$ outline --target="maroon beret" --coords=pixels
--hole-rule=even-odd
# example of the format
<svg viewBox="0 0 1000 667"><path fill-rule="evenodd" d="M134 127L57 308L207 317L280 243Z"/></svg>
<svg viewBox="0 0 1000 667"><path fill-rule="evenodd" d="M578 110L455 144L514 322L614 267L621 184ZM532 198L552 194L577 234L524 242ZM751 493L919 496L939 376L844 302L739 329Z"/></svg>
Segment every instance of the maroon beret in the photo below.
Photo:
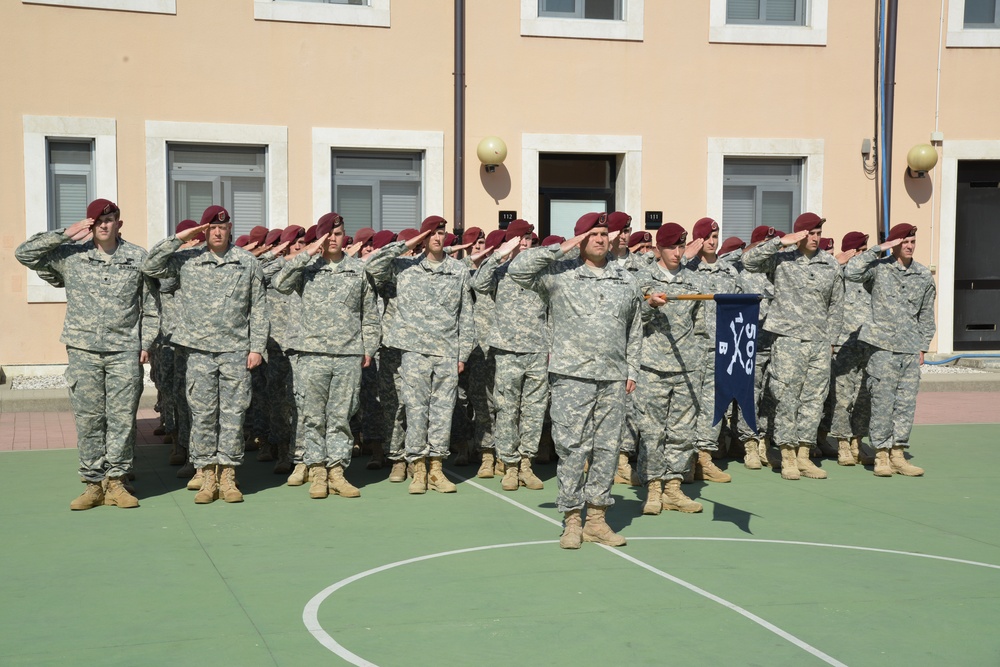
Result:
<svg viewBox="0 0 1000 667"><path fill-rule="evenodd" d="M833 238L822 237L820 240L819 248L826 251L831 251L834 247L834 242Z"/></svg>
<svg viewBox="0 0 1000 667"><path fill-rule="evenodd" d="M454 234L450 233L446 233L443 243L444 247L457 245L459 238Z"/></svg>
<svg viewBox="0 0 1000 667"><path fill-rule="evenodd" d="M407 228L397 233L396 238L397 241L408 241L420 234L420 231L414 228Z"/></svg>
<svg viewBox="0 0 1000 667"><path fill-rule="evenodd" d="M280 228L270 230L264 240L264 244L268 246L272 246L276 244L280 241L283 234L284 230Z"/></svg>
<svg viewBox="0 0 1000 667"><path fill-rule="evenodd" d="M211 224L219 224L231 222L231 219L229 213L223 206L214 205L207 208L202 215L200 225Z"/></svg>
<svg viewBox="0 0 1000 667"><path fill-rule="evenodd" d="M842 240L841 251L857 250L866 245L868 241L869 236L860 232L852 231L845 235Z"/></svg>
<svg viewBox="0 0 1000 667"><path fill-rule="evenodd" d="M434 231L440 229L446 229L447 221L440 216L432 215L424 219L421 225L418 233L422 233L430 231Z"/></svg>
<svg viewBox="0 0 1000 667"><path fill-rule="evenodd" d="M351 236L345 236L343 240L343 245L346 247L354 244L354 238Z"/></svg>
<svg viewBox="0 0 1000 667"><path fill-rule="evenodd" d="M751 243L756 244L769 239L782 236L785 234L777 230L773 227L765 226L759 226L754 228L751 234Z"/></svg>
<svg viewBox="0 0 1000 667"><path fill-rule="evenodd" d="M178 223L176 228L175 233L180 233L188 229L198 226L198 223L193 220L189 219L185 219Z"/></svg>
<svg viewBox="0 0 1000 667"><path fill-rule="evenodd" d="M291 225L281 232L280 242L292 244L300 237L305 236L306 231L303 227L296 225Z"/></svg>
<svg viewBox="0 0 1000 667"><path fill-rule="evenodd" d="M86 212L87 218L92 219L96 221L100 216L115 213L120 213L120 210L115 203L107 199L101 199L93 200L87 207Z"/></svg>
<svg viewBox="0 0 1000 667"><path fill-rule="evenodd" d="M744 249L747 243L738 237L734 236L732 237L728 237L722 244L719 254L725 254L740 249Z"/></svg>
<svg viewBox="0 0 1000 667"><path fill-rule="evenodd" d="M249 234L250 242L256 242L258 246L264 243L269 231L267 227L261 226L254 226Z"/></svg>
<svg viewBox="0 0 1000 667"><path fill-rule="evenodd" d="M331 234L335 228L343 226L344 222L342 217L338 214L333 212L322 215L317 222L316 238L318 239L328 234Z"/></svg>
<svg viewBox="0 0 1000 667"><path fill-rule="evenodd" d="M507 231L498 229L491 232L487 235L485 243L487 248L495 249L502 245L506 239Z"/></svg>
<svg viewBox="0 0 1000 667"><path fill-rule="evenodd" d="M691 235L692 239L701 239L705 240L709 238L713 232L719 231L719 225L714 219L707 217L703 217L694 224Z"/></svg>
<svg viewBox="0 0 1000 667"><path fill-rule="evenodd" d="M372 238L372 245L374 249L379 249L396 240L396 234L390 230L382 230L375 233Z"/></svg>
<svg viewBox="0 0 1000 667"><path fill-rule="evenodd" d="M807 212L798 216L794 223L793 232L807 231L811 231L821 226L827 220L811 212Z"/></svg>
<svg viewBox="0 0 1000 667"><path fill-rule="evenodd" d="M316 241L317 239L316 233L317 229L317 225L314 225L307 229L305 234L303 238L304 243L310 244Z"/></svg>
<svg viewBox="0 0 1000 667"><path fill-rule="evenodd" d="M242 248L248 244L250 240L249 235L241 235L235 240L235 245Z"/></svg>
<svg viewBox="0 0 1000 667"><path fill-rule="evenodd" d="M369 227L363 227L354 234L354 241L359 243L366 244L371 241L375 234L375 231Z"/></svg>
<svg viewBox="0 0 1000 667"><path fill-rule="evenodd" d="M462 239L462 244L473 244L481 238L485 238L485 234L481 228L477 227L469 227L463 232Z"/></svg>
<svg viewBox="0 0 1000 667"><path fill-rule="evenodd" d="M600 226L607 227L607 214L602 212L592 212L585 214L579 218L574 227L574 234L578 236L596 227Z"/></svg>
<svg viewBox="0 0 1000 667"><path fill-rule="evenodd" d="M510 223L505 233L505 240L510 240L514 238L521 237L533 233L534 229L533 225L522 219L516 219Z"/></svg>
<svg viewBox="0 0 1000 667"><path fill-rule="evenodd" d="M545 247L552 245L561 245L566 240L564 237L556 235L548 235L541 243L542 246Z"/></svg>
<svg viewBox="0 0 1000 667"><path fill-rule="evenodd" d="M632 247L642 243L648 243L652 241L652 235L647 231L637 231L639 232L634 232L629 236L627 246Z"/></svg>
<svg viewBox="0 0 1000 667"><path fill-rule="evenodd" d="M539 243L539 238L537 234L533 232L530 237L531 239L531 247L535 247L540 244Z"/></svg>
<svg viewBox="0 0 1000 667"><path fill-rule="evenodd" d="M615 211L607 215L607 224L609 232L621 231L630 225L632 217L623 212Z"/></svg>
<svg viewBox="0 0 1000 667"><path fill-rule="evenodd" d="M668 222L663 225L657 230L656 237L656 245L659 247L667 247L687 242L687 233L683 227L676 223Z"/></svg>
<svg viewBox="0 0 1000 667"><path fill-rule="evenodd" d="M907 223L901 223L891 228L888 237L886 238L886 242L892 241L898 239L904 239L911 236L914 236L917 230L917 227Z"/></svg>

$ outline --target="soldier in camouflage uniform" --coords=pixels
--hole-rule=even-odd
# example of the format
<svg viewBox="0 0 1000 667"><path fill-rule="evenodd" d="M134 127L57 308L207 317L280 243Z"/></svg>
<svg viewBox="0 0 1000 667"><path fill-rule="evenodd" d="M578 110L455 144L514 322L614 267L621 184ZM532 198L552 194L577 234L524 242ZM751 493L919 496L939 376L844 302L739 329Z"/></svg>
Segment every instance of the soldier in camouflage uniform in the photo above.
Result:
<svg viewBox="0 0 1000 667"><path fill-rule="evenodd" d="M403 402L406 412L405 457L414 473L408 492L416 494L425 493L428 488L444 493L453 493L458 489L445 477L442 464L449 451L451 421L455 405L458 376L463 370L475 342L472 298L469 273L466 267L443 252L446 221L438 216L430 216L422 222L420 233L408 241L392 243L375 252L366 267L377 282L396 284L396 310L385 332L385 345L402 350L400 370ZM405 251L414 249L422 242L426 251L422 257L401 257Z"/></svg>
<svg viewBox="0 0 1000 667"><path fill-rule="evenodd" d="M194 501L199 504L212 503L220 494L226 502L241 502L243 497L236 484L235 467L242 463L244 455L243 420L250 401L250 371L261 363L268 335L268 326L261 266L253 256L230 243L232 222L227 211L222 206L211 206L203 213L200 225L163 240L152 249L143 267L145 274L158 279L178 278L181 319L174 334L176 342L187 347L188 398L192 419L190 456L193 464L202 471L202 483ZM179 251L181 245L203 231L207 234L206 248Z"/></svg>
<svg viewBox="0 0 1000 667"><path fill-rule="evenodd" d="M697 457L694 474L695 479L727 484L732 477L717 467L712 458L712 454L717 451L722 422L713 425L715 398L715 365L716 311L715 301L705 301L702 342L703 346L700 366L699 395L699 410L695 429ZM693 272L693 280L701 286L701 292L705 294L729 294L740 292L739 274L730 263L718 260L719 226L714 219L706 217L698 220L692 229L692 242L684 253L688 258L687 269Z"/></svg>
<svg viewBox="0 0 1000 667"><path fill-rule="evenodd" d="M257 451L257 460L263 462L274 461L274 454L267 438L268 427L269 401L267 385L267 355L263 355L262 363L250 371L251 379L251 402L244 421L244 432L247 451ZM259 261L270 249L267 239L269 232L268 227L254 226L248 236L248 244L243 248Z"/></svg>
<svg viewBox="0 0 1000 667"><path fill-rule="evenodd" d="M88 205L86 218L63 230L38 233L16 248L15 257L22 264L63 283L66 288L66 313L61 340L67 347L68 361L66 377L77 428L80 475L87 489L69 504L72 510L85 510L104 504L127 508L139 506L136 498L124 487L123 480L132 468L136 410L142 390L143 372L140 364L148 361L148 353L159 330L152 284L139 271L146 256L145 250L118 237L122 223L118 206L107 199L98 199Z"/></svg>
<svg viewBox="0 0 1000 667"><path fill-rule="evenodd" d="M913 422L921 365L935 333L934 308L936 290L932 275L926 267L913 260L917 227L903 223L893 227L884 242L849 260L844 273L851 282L872 283L870 318L862 327L859 339L872 347L866 370L871 403L870 436L875 452L875 476L905 475L920 476L924 471L906 460L905 452ZM886 249L893 252L888 258L880 256Z"/></svg>
<svg viewBox="0 0 1000 667"><path fill-rule="evenodd" d="M765 330L775 334L768 374L768 382L777 402L775 418L775 438L782 454L781 474L784 479L796 480L802 476L822 480L828 475L810 461L810 449L815 440L829 386L831 354L842 324L844 294L843 277L839 266L833 256L818 249L823 219L813 213L804 213L795 220L793 233L760 244L742 255L747 271L773 274L775 297L769 309ZM795 250L784 250L794 244Z"/></svg>
<svg viewBox="0 0 1000 667"><path fill-rule="evenodd" d="M349 421L358 408L362 368L370 365L380 343L380 331L374 287L362 261L343 253L344 225L342 217L335 213L328 213L320 218L317 224L318 239L285 264L275 279L275 289L286 294L295 291L302 297L299 324L291 345L298 353L305 432L304 462L309 468L310 496L315 499L325 498L331 493L345 497L359 497L360 491L343 476L350 463L353 440Z"/></svg>
<svg viewBox="0 0 1000 667"><path fill-rule="evenodd" d="M509 266L508 275L518 285L535 291L548 301L554 331L549 369L552 430L559 458L557 507L564 515L564 530L559 546L569 549L579 548L582 539L612 546L625 545L625 539L611 530L605 520L606 508L613 503L610 492L617 465L622 425L625 414L625 396L635 390L643 335L639 306L642 298L632 275L612 261L608 253L607 215L603 213L587 213L575 225L576 236L562 244L522 253ZM581 525L581 509L587 505L586 526ZM567 253L579 247L579 256L567 260Z"/></svg>
<svg viewBox="0 0 1000 667"><path fill-rule="evenodd" d="M677 223L666 223L657 230L656 242L659 261L638 274L637 281L648 302L642 307L643 339L640 373L634 396L640 435L638 454L639 475L648 490L642 514L657 515L664 509L692 513L702 512L702 505L688 498L681 489L681 481L693 464L696 422L698 410L698 365L702 360L704 344L703 300L677 300L667 303L670 297L701 293L700 283L682 263L687 233Z"/></svg>
<svg viewBox="0 0 1000 667"><path fill-rule="evenodd" d="M381 408L378 396L378 356L377 351L368 366L362 368L359 411L352 420L352 430L356 443L360 441L362 445L372 455L365 467L374 470L381 469L384 463L384 449ZM358 230L354 235L354 245L345 249L345 253L358 258L364 262L374 251L373 242L376 232L371 228L365 227Z"/></svg>
<svg viewBox="0 0 1000 667"><path fill-rule="evenodd" d="M504 242L481 266L473 279L472 287L477 294L477 304L488 301L493 304L493 323L487 341L496 365L495 399L496 405L495 442L498 456L505 466L501 489L514 492L521 486L534 490L545 488L542 482L532 471L532 461L538 451L548 394L548 333L546 304L537 292L525 289L510 279L508 272L512 261L522 252L530 249L530 236L534 226L518 218L507 227ZM484 467L493 465L484 452Z"/></svg>

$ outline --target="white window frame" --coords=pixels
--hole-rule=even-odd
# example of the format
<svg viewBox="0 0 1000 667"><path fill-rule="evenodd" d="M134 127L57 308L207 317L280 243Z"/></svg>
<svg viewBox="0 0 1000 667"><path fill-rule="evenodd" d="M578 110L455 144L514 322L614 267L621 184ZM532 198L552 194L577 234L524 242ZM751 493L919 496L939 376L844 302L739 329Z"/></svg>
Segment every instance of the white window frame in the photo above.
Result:
<svg viewBox="0 0 1000 667"><path fill-rule="evenodd" d="M713 43L737 43L787 45L822 46L827 45L828 4L829 0L806 0L806 26L751 25L745 24L727 24L726 19L727 0L710 0L709 41Z"/></svg>
<svg viewBox="0 0 1000 667"><path fill-rule="evenodd" d="M25 238L48 230L48 158L46 148L46 138L67 138L90 139L94 140L94 183L96 196L118 202L116 119L24 115L23 120L25 196ZM66 302L65 289L53 287L44 281L33 271L27 269L27 303ZM85 211L81 211L80 220L85 217Z"/></svg>
<svg viewBox="0 0 1000 667"><path fill-rule="evenodd" d="M965 0L949 0L948 11L948 24L946 40L946 47L967 48L1000 48L1000 29L964 29Z"/></svg>
<svg viewBox="0 0 1000 667"><path fill-rule="evenodd" d="M539 216L539 153L601 154L621 155L623 160L615 185L615 199L618 210L627 212L638 220L642 214L642 137L638 135L587 135L535 134L523 133L521 137L522 148L521 183L522 200L521 217L537 223Z"/></svg>
<svg viewBox="0 0 1000 667"><path fill-rule="evenodd" d="M581 19L538 16L538 0L520 0L521 10L521 36L527 36L609 40L642 41L644 32L644 0L623 0L623 20L615 20Z"/></svg>
<svg viewBox="0 0 1000 667"><path fill-rule="evenodd" d="M445 176L444 171L444 133L439 131L383 130L344 128L313 128L312 136L313 174L313 221L331 210L333 200L332 183L332 151L337 150L372 150L419 151L423 152L422 169L422 209L427 216L432 214L445 216L444 207Z"/></svg>
<svg viewBox="0 0 1000 667"><path fill-rule="evenodd" d="M167 151L169 142L209 144L241 144L266 147L267 220L270 228L285 228L288 223L288 149L287 126L277 126L146 121L145 128L146 136L147 242L150 247L167 236L168 186L169 181Z"/></svg>
<svg viewBox="0 0 1000 667"><path fill-rule="evenodd" d="M254 20L343 25L378 27L390 27L390 0L369 0L368 5L353 5L298 2L291 0L254 0Z"/></svg>
<svg viewBox="0 0 1000 667"><path fill-rule="evenodd" d="M824 139L731 138L710 137L708 141L707 160L707 189L706 216L723 221L724 165L726 157L773 158L799 158L803 160L801 179L803 190L800 200L802 211L809 211L822 215L823 205ZM720 229L720 237L726 230Z"/></svg>
<svg viewBox="0 0 1000 667"><path fill-rule="evenodd" d="M93 9L133 12L176 15L176 0L22 0L22 4L30 4Z"/></svg>

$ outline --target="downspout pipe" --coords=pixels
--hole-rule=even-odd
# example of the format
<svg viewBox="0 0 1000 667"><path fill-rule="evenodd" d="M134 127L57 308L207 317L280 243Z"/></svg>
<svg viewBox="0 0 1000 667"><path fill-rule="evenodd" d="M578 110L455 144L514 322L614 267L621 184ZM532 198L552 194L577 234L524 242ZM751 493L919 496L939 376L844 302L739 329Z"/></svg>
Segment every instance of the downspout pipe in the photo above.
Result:
<svg viewBox="0 0 1000 667"><path fill-rule="evenodd" d="M886 23L886 40L884 65L885 69L884 88L884 137L882 153L883 197L883 228L884 238L888 237L890 226L890 213L892 178L892 159L895 71L898 0L888 0Z"/></svg>
<svg viewBox="0 0 1000 667"><path fill-rule="evenodd" d="M465 137L465 42L466 35L465 16L465 0L455 0L454 15L455 20L454 33L454 163L454 198L453 223L454 233L460 238L464 230L464 205L465 183L464 165Z"/></svg>

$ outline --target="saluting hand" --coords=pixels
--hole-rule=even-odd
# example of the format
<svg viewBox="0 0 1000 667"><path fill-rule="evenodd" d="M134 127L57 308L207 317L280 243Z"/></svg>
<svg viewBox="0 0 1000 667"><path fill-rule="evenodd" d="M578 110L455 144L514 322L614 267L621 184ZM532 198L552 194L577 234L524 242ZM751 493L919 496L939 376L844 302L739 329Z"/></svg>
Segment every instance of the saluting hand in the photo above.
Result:
<svg viewBox="0 0 1000 667"><path fill-rule="evenodd" d="M515 237L503 243L496 251L501 259L506 259L514 249L520 245L521 241L521 237Z"/></svg>
<svg viewBox="0 0 1000 667"><path fill-rule="evenodd" d="M563 253L567 253L574 248L579 246L598 229L595 227L581 234L567 240L560 244L560 249Z"/></svg>
<svg viewBox="0 0 1000 667"><path fill-rule="evenodd" d="M314 256L323 252L323 246L329 237L329 233L319 238L305 248L305 252L310 256Z"/></svg>
<svg viewBox="0 0 1000 667"><path fill-rule="evenodd" d="M422 244L423 240L436 231L435 229L431 229L421 233L415 236L411 239L405 242L407 249L412 251L413 250Z"/></svg>
<svg viewBox="0 0 1000 667"><path fill-rule="evenodd" d="M847 263L851 258L858 254L858 249L851 249L840 253L836 255L836 259L839 264L843 265Z"/></svg>
<svg viewBox="0 0 1000 667"><path fill-rule="evenodd" d="M176 237L183 242L189 241L195 238L199 234L208 230L210 226L208 223L190 228L176 234Z"/></svg>
<svg viewBox="0 0 1000 667"><path fill-rule="evenodd" d="M280 256L289 246L290 242L287 241L280 243L271 250L276 256Z"/></svg>
<svg viewBox="0 0 1000 667"><path fill-rule="evenodd" d="M879 244L880 250L884 251L889 250L901 244L904 240L903 238L899 238Z"/></svg>
<svg viewBox="0 0 1000 667"><path fill-rule="evenodd" d="M704 239L699 238L691 241L686 245L684 256L689 260L697 256L704 244Z"/></svg>
<svg viewBox="0 0 1000 667"><path fill-rule="evenodd" d="M85 240L91 236L92 232L92 228L95 222L92 218L87 218L71 225L70 227L66 229L65 234L70 237L71 240L76 241Z"/></svg>
<svg viewBox="0 0 1000 667"><path fill-rule="evenodd" d="M807 237L809 233L809 230L804 230L788 234L787 234L779 239L782 246L787 247L796 244Z"/></svg>
<svg viewBox="0 0 1000 667"><path fill-rule="evenodd" d="M344 249L344 253L352 257L355 257L362 247L364 242L355 242L350 245Z"/></svg>

